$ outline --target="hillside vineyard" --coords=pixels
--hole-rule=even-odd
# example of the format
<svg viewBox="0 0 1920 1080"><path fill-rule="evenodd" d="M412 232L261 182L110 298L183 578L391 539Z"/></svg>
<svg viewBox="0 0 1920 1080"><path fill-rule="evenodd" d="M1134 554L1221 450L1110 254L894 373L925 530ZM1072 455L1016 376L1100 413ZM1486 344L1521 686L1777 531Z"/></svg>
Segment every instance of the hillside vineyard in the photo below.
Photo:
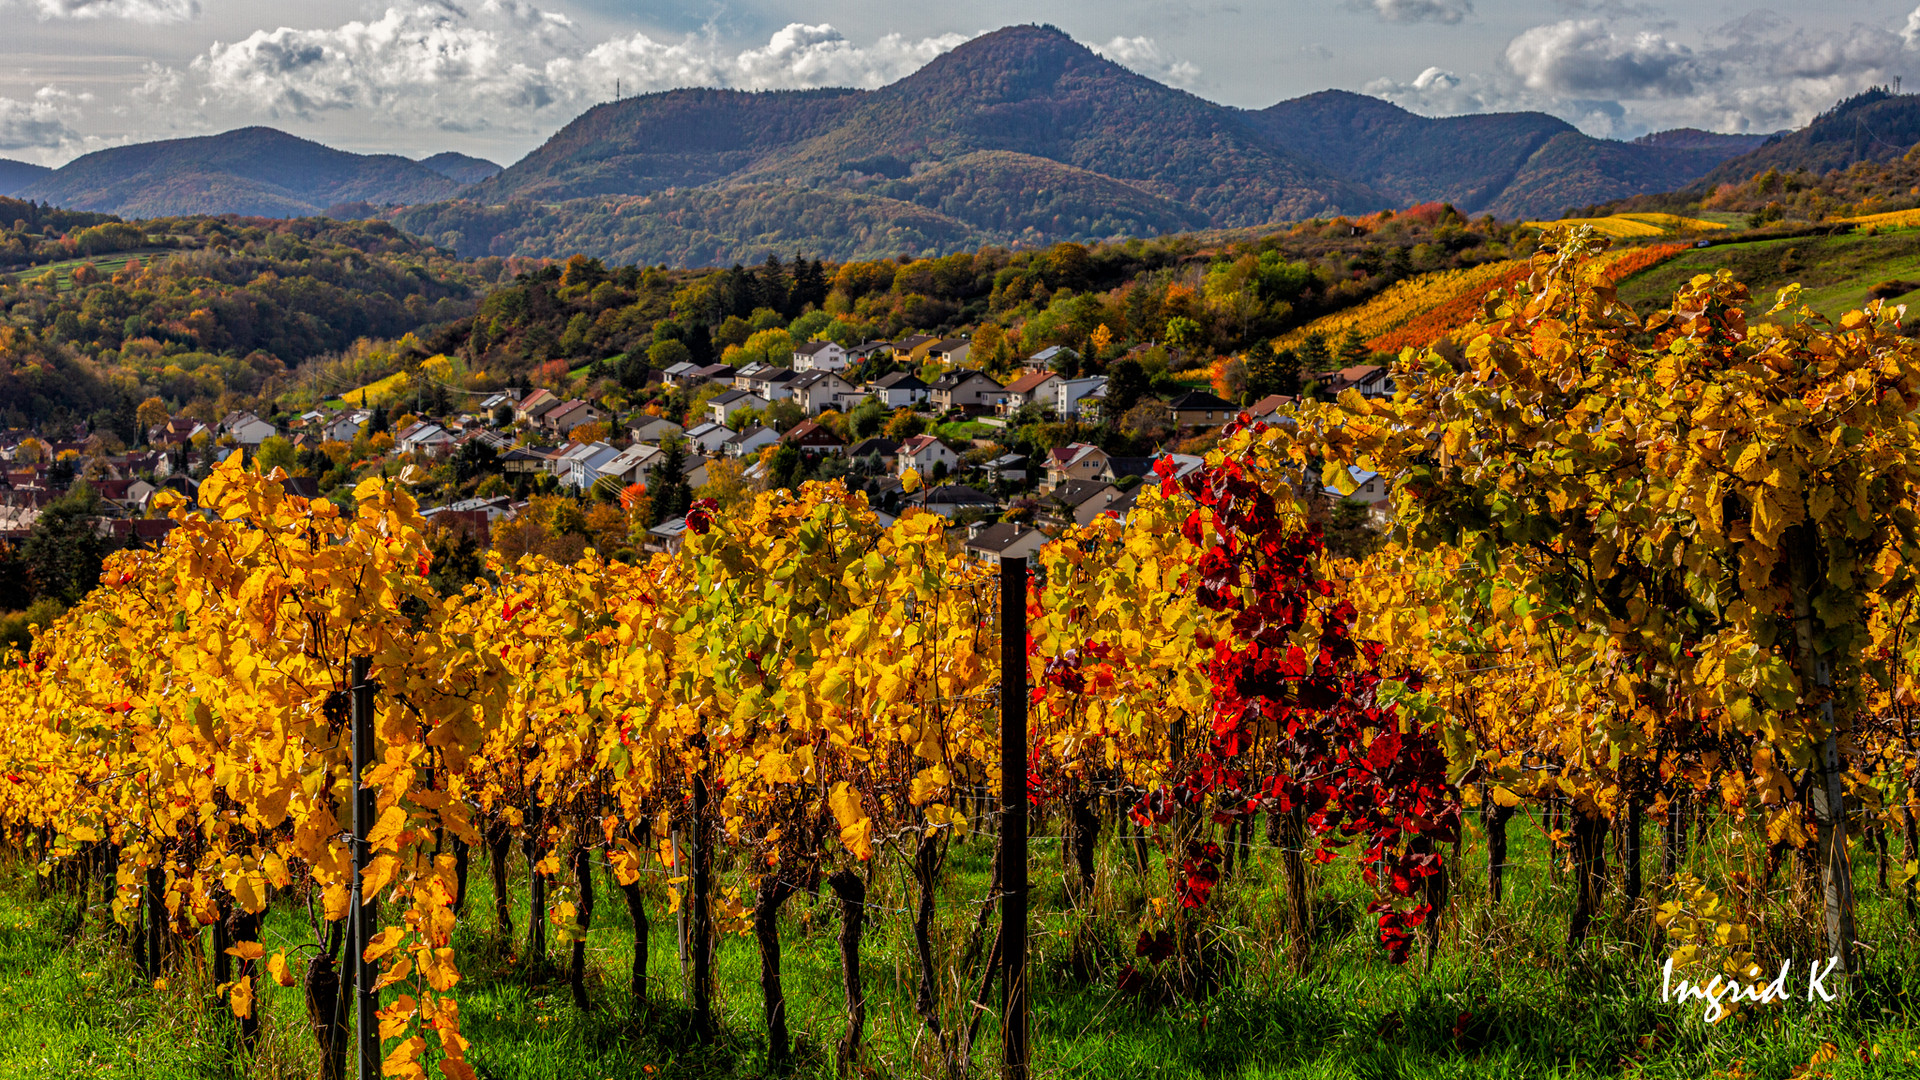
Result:
<svg viewBox="0 0 1920 1080"><path fill-rule="evenodd" d="M1844 992L1864 993L1852 860L1912 822L1913 583L1920 351L1880 301L1829 325L1784 291L1764 322L1747 323L1743 286L1705 274L1644 320L1615 299L1602 241L1585 229L1556 235L1460 336L1397 361L1397 396L1302 404L1276 425L1243 420L1191 471L1164 460L1125 519L1103 515L1041 547L1005 595L995 567L951 551L939 516L912 512L887 525L839 480L764 492L729 512L695 502L682 548L635 562L490 558L486 576L445 598L433 588L425 523L401 479L368 478L347 512L227 458L159 547L113 555L97 588L0 673L0 822L9 838L137 940L142 976L161 989L211 926L219 996L253 1049L267 995L298 986L324 1077L371 1058L387 1076L477 1077L457 938L476 851L489 862L500 924L515 850L528 869L527 963L545 962L552 936L577 1008L647 1004L649 920L685 915L691 1031L715 1038L714 940L736 934L754 939L768 1061L791 1061L779 912L823 883L838 903L845 1023L832 1054L843 1070L865 1055L861 934L878 865L908 881L916 1006L932 1060L968 1064L991 971L1028 944L975 931L958 983L935 970L929 927L948 859L1028 815L1062 823L1065 897L1093 905L1103 832L1148 883L1132 957L1094 975L1139 1002L1203 1001L1230 973L1216 927L1262 827L1282 880L1275 907L1296 969L1313 964L1314 881L1351 874L1367 893L1365 934L1390 964L1433 963L1469 880L1500 903L1510 817L1538 811L1574 884L1569 949L1654 913L1675 973L1693 985L1779 967L1787 940L1765 908L1790 882L1742 878L1737 907L1680 865L1695 820L1742 822L1817 884L1810 925ZM1394 476L1395 541L1356 563L1323 550L1324 486L1349 491L1354 468ZM591 1001L586 947L605 874L632 918L634 966L615 1003ZM1026 788L1002 805L1004 710L1026 716ZM981 908L1026 890L1025 832L1001 848ZM1665 902L1642 906L1642 823L1660 827ZM1487 843L1483 868L1458 859L1467 824ZM1024 1041L1006 1037L1002 1063L1025 1075ZM1913 874L1880 885L1912 903ZM368 1018L348 1040L348 999Z"/></svg>

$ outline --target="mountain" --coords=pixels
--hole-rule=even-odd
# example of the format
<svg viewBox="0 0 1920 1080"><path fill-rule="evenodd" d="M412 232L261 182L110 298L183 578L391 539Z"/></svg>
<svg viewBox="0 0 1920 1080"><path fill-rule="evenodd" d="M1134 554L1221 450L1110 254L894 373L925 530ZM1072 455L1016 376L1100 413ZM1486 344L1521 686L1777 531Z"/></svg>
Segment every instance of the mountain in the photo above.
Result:
<svg viewBox="0 0 1920 1080"><path fill-rule="evenodd" d="M19 198L52 202L68 208L105 211L130 218L226 213L268 217L311 216L337 203L413 204L451 197L465 186L418 162L394 155L358 155L268 128L250 127L217 135L138 144L99 151L80 157L19 190Z"/></svg>
<svg viewBox="0 0 1920 1080"><path fill-rule="evenodd" d="M1904 157L1920 140L1920 95L1894 94L1878 87L1843 101L1800 130L1776 134L1748 152L1726 161L1693 184L1695 194L1705 194L1721 184L1739 184L1772 168L1784 173L1805 170L1819 176L1863 161L1888 162Z"/></svg>
<svg viewBox="0 0 1920 1080"><path fill-rule="evenodd" d="M8 159L0 159L0 196L10 196L53 171L50 167Z"/></svg>
<svg viewBox="0 0 1920 1080"><path fill-rule="evenodd" d="M1591 138L1562 120L1540 113L1481 114L1443 118L1424 118L1378 98L1331 90L1277 104L1250 115L1251 123L1267 137L1403 204L1448 201L1467 213L1491 213L1502 218L1552 217L1573 206L1682 186L1764 140L1765 136L1729 136L1689 130L1655 133L1630 143Z"/></svg>
<svg viewBox="0 0 1920 1080"><path fill-rule="evenodd" d="M477 183L501 172L503 167L491 161L455 152L447 151L420 160L420 164L450 179L463 184Z"/></svg>

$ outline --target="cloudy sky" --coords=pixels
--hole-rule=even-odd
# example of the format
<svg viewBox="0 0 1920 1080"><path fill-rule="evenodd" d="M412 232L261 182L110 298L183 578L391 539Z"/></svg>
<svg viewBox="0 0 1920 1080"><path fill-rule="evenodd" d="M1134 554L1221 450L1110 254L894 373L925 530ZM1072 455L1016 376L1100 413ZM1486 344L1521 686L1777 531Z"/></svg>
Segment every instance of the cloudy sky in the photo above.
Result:
<svg viewBox="0 0 1920 1080"><path fill-rule="evenodd" d="M1536 108L1562 116L1594 135L1626 138L1674 126L1764 132L1801 124L1839 98L1870 85L1920 73L1920 8L1877 0L1839 0L1771 8L1698 0L1101 0L981 0L965 5L829 0L304 0L299 4L204 0L0 0L0 25L9 40L0 69L0 155L55 165L102 146L267 124L349 149L421 156L449 148L511 163L588 105L626 94L699 84L758 89L884 85L977 34L1011 23L1047 21L1119 63L1219 102L1253 108L1332 86L1375 94L1427 115Z"/></svg>

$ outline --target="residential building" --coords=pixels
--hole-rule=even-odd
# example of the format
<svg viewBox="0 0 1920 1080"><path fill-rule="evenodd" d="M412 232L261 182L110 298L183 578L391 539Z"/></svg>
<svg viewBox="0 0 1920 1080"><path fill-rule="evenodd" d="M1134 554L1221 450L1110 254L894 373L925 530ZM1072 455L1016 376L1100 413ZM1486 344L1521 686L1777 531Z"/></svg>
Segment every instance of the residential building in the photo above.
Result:
<svg viewBox="0 0 1920 1080"><path fill-rule="evenodd" d="M757 409L768 403L743 390L728 390L708 400L705 407L707 416L715 423L726 425L731 424L733 416L746 409Z"/></svg>
<svg viewBox="0 0 1920 1080"><path fill-rule="evenodd" d="M937 341L927 349L927 358L951 366L960 365L967 360L970 350L970 339L963 337L954 337Z"/></svg>
<svg viewBox="0 0 1920 1080"><path fill-rule="evenodd" d="M521 391L514 388L509 388L494 393L482 400L478 407L479 411L489 416L497 408L503 404L516 407L521 396Z"/></svg>
<svg viewBox="0 0 1920 1080"><path fill-rule="evenodd" d="M1270 394L1249 405L1245 410L1252 420L1271 424L1281 422L1282 418L1281 409L1290 409L1297 402L1294 397L1286 395Z"/></svg>
<svg viewBox="0 0 1920 1080"><path fill-rule="evenodd" d="M1040 491L1047 493L1068 482L1078 480L1088 481L1099 479L1105 472L1109 463L1109 455L1099 447L1085 443L1075 443L1049 450L1045 462L1045 472Z"/></svg>
<svg viewBox="0 0 1920 1080"><path fill-rule="evenodd" d="M686 527L686 518L676 517L649 528L643 546L646 551L672 554L680 550Z"/></svg>
<svg viewBox="0 0 1920 1080"><path fill-rule="evenodd" d="M1054 385L1054 412L1063 419L1071 419L1079 414L1079 402L1106 384L1106 376L1090 376L1074 379L1061 379Z"/></svg>
<svg viewBox="0 0 1920 1080"><path fill-rule="evenodd" d="M566 435L579 425L597 422L602 419L602 413L580 399L573 399L547 410L538 420L539 424L557 435Z"/></svg>
<svg viewBox="0 0 1920 1080"><path fill-rule="evenodd" d="M437 455L449 449L454 440L453 435L437 424L427 421L417 421L395 435L394 440L395 449L402 453Z"/></svg>
<svg viewBox="0 0 1920 1080"><path fill-rule="evenodd" d="M1027 359L1028 370L1049 370L1061 368L1067 359L1079 360L1079 354L1074 350L1066 346L1054 345L1040 350Z"/></svg>
<svg viewBox="0 0 1920 1080"><path fill-rule="evenodd" d="M533 474L550 471L551 456L530 447L513 447L500 456L501 471L510 475Z"/></svg>
<svg viewBox="0 0 1920 1080"><path fill-rule="evenodd" d="M978 523L972 527L965 548L969 555L984 562L996 564L1003 558L1027 558L1037 553L1049 538L1039 530L1023 524L1002 522L993 524Z"/></svg>
<svg viewBox="0 0 1920 1080"><path fill-rule="evenodd" d="M642 414L632 419L629 434L631 441L658 445L667 439L684 434L682 426L666 419Z"/></svg>
<svg viewBox="0 0 1920 1080"><path fill-rule="evenodd" d="M351 443L374 416L371 409L355 409L336 414L322 423L321 429L326 439L333 441Z"/></svg>
<svg viewBox="0 0 1920 1080"><path fill-rule="evenodd" d="M1319 379L1332 395L1349 388L1357 390L1364 398L1392 397L1397 390L1390 368L1383 365L1361 364L1322 374Z"/></svg>
<svg viewBox="0 0 1920 1080"><path fill-rule="evenodd" d="M845 348L832 341L810 341L795 347L792 356L792 370L802 373L816 371L840 371L848 367L849 357Z"/></svg>
<svg viewBox="0 0 1920 1080"><path fill-rule="evenodd" d="M1127 457L1110 455L1105 465L1095 477L1115 484L1129 477L1147 479L1152 477L1155 458L1151 456L1143 457Z"/></svg>
<svg viewBox="0 0 1920 1080"><path fill-rule="evenodd" d="M876 357L891 356L894 351L894 343L887 341L868 341L847 351L849 365L858 365Z"/></svg>
<svg viewBox="0 0 1920 1080"><path fill-rule="evenodd" d="M662 382L666 385L673 388L681 388L691 385L699 366L689 361L683 361L667 367L662 373Z"/></svg>
<svg viewBox="0 0 1920 1080"><path fill-rule="evenodd" d="M1044 369L1030 369L1006 385L1004 389L1006 396L1000 407L1001 413L1010 415L1028 404L1036 403L1051 407L1055 398L1055 389L1062 380L1058 374Z"/></svg>
<svg viewBox="0 0 1920 1080"><path fill-rule="evenodd" d="M1391 484L1387 478L1378 473L1349 466L1348 472L1355 489L1350 494L1342 495L1337 488L1329 486L1322 490L1328 499L1335 502L1350 499L1366 506L1372 518L1380 522L1389 522L1393 519L1390 500Z"/></svg>
<svg viewBox="0 0 1920 1080"><path fill-rule="evenodd" d="M689 444L704 455L717 454L722 446L737 433L726 425L709 421L692 427L685 432L685 437Z"/></svg>
<svg viewBox="0 0 1920 1080"><path fill-rule="evenodd" d="M1222 426L1235 418L1238 412L1237 407L1207 391L1189 391L1174 398L1169 403L1176 425L1183 428L1201 428Z"/></svg>
<svg viewBox="0 0 1920 1080"><path fill-rule="evenodd" d="M515 409L515 421L522 423L534 422L545 413L561 403L560 398L543 388L534 391L519 402Z"/></svg>
<svg viewBox="0 0 1920 1080"><path fill-rule="evenodd" d="M601 478L618 484L623 487L632 483L645 481L647 468L664 452L658 445L636 443L623 450L615 457L600 465L598 469Z"/></svg>
<svg viewBox="0 0 1920 1080"><path fill-rule="evenodd" d="M895 470L900 444L893 440L877 436L856 443L848 449L847 454L850 461L859 462L877 456L888 473Z"/></svg>
<svg viewBox="0 0 1920 1080"><path fill-rule="evenodd" d="M998 503L993 498L966 485L944 484L924 489L909 499L909 504L936 513L951 520L966 512L998 512Z"/></svg>
<svg viewBox="0 0 1920 1080"><path fill-rule="evenodd" d="M926 360L928 351L935 345L939 343L940 339L927 335L910 335L894 343L894 354L896 358L903 357L913 365L918 365Z"/></svg>
<svg viewBox="0 0 1920 1080"><path fill-rule="evenodd" d="M896 473L903 474L909 468L914 469L926 480L930 480L937 465L944 464L949 473L959 462L958 456L934 435L924 433L905 440L898 449L896 457Z"/></svg>
<svg viewBox="0 0 1920 1080"><path fill-rule="evenodd" d="M795 426L781 437L782 442L804 453L821 455L843 451L846 447L845 441L815 420L809 419Z"/></svg>
<svg viewBox="0 0 1920 1080"><path fill-rule="evenodd" d="M1123 493L1114 485L1105 481L1071 480L1050 492L1046 505L1048 517L1060 524L1086 525L1111 508Z"/></svg>
<svg viewBox="0 0 1920 1080"><path fill-rule="evenodd" d="M864 388L867 394L875 398L888 409L915 406L927 400L931 388L910 372L894 372L869 381Z"/></svg>
<svg viewBox="0 0 1920 1080"><path fill-rule="evenodd" d="M553 469L561 484L566 486L585 489L600 479L600 467L618 457L621 451L605 442L597 440L593 442L574 444L563 451L553 459Z"/></svg>
<svg viewBox="0 0 1920 1080"><path fill-rule="evenodd" d="M235 441L244 446L257 446L267 438L275 436L279 431L274 425L261 419L249 412L236 411L228 414L220 421L218 428L221 434L232 436Z"/></svg>
<svg viewBox="0 0 1920 1080"><path fill-rule="evenodd" d="M997 407L1005 396L1004 388L997 382L979 371L959 370L945 373L930 386L928 400L936 410L945 411L955 409L978 411Z"/></svg>
<svg viewBox="0 0 1920 1080"><path fill-rule="evenodd" d="M717 362L694 369L690 375L687 385L696 386L708 381L723 382L731 380L735 373L735 368L731 365Z"/></svg>
<svg viewBox="0 0 1920 1080"><path fill-rule="evenodd" d="M793 397L791 383L800 376L790 369L774 367L769 365L754 373L747 379L747 390L768 403Z"/></svg>
<svg viewBox="0 0 1920 1080"><path fill-rule="evenodd" d="M990 479L997 484L1024 484L1028 474L1028 459L1020 454L1010 453L1001 456L988 463L987 469Z"/></svg>
<svg viewBox="0 0 1920 1080"><path fill-rule="evenodd" d="M761 448L775 444L779 441L780 435L768 427L756 425L732 436L722 445L721 452L728 457L743 458L757 455Z"/></svg>
<svg viewBox="0 0 1920 1080"><path fill-rule="evenodd" d="M157 426L149 431L149 441L156 446L176 445L181 446L188 445L194 436L208 430L205 425L194 419L183 415L172 418L166 424ZM13 439L8 448L7 460L11 460L13 449L21 439Z"/></svg>
<svg viewBox="0 0 1920 1080"><path fill-rule="evenodd" d="M831 410L842 410L864 397L859 390L835 372L816 370L795 376L787 385L793 398L808 415L816 415Z"/></svg>

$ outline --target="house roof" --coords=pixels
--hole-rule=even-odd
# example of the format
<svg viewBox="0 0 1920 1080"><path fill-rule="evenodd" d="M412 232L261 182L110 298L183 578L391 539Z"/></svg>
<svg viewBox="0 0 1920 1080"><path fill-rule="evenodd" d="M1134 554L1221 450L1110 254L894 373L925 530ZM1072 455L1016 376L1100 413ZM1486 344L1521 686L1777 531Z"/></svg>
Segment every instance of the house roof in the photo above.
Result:
<svg viewBox="0 0 1920 1080"><path fill-rule="evenodd" d="M849 457L862 458L875 454L885 457L897 454L901 445L893 440L877 436L857 442L849 450Z"/></svg>
<svg viewBox="0 0 1920 1080"><path fill-rule="evenodd" d="M937 504L962 506L983 505L998 505L994 499L981 492L966 485L954 484L946 484L926 490L921 502L927 505Z"/></svg>
<svg viewBox="0 0 1920 1080"><path fill-rule="evenodd" d="M1021 468L1027 464L1027 460L1024 456L1017 453L1008 453L994 459L989 464L991 468L1002 469Z"/></svg>
<svg viewBox="0 0 1920 1080"><path fill-rule="evenodd" d="M961 337L956 337L939 340L932 346L930 351L941 352L946 352L970 345L970 339Z"/></svg>
<svg viewBox="0 0 1920 1080"><path fill-rule="evenodd" d="M1077 509L1088 502L1097 498L1104 492L1114 491L1116 499L1118 494L1111 484L1105 481L1072 480L1061 485L1053 491L1051 497L1067 505Z"/></svg>
<svg viewBox="0 0 1920 1080"><path fill-rule="evenodd" d="M997 389L1001 388L999 383L977 370L951 371L942 375L930 387L935 390L953 390L961 387L971 380L982 380Z"/></svg>
<svg viewBox="0 0 1920 1080"><path fill-rule="evenodd" d="M835 342L824 340L813 340L794 348L794 354L798 356L812 356L831 348L840 348Z"/></svg>
<svg viewBox="0 0 1920 1080"><path fill-rule="evenodd" d="M896 344L896 348L901 350L910 351L922 345L933 343L939 340L929 335L911 335L899 340Z"/></svg>
<svg viewBox="0 0 1920 1080"><path fill-rule="evenodd" d="M939 439L932 434L922 433L906 440L899 445L898 453L903 456L912 456L935 445L941 445Z"/></svg>
<svg viewBox="0 0 1920 1080"><path fill-rule="evenodd" d="M733 430L721 424L709 421L696 425L684 433L691 438L702 438L722 431L727 432L729 436L734 434Z"/></svg>
<svg viewBox="0 0 1920 1080"><path fill-rule="evenodd" d="M537 405L544 406L550 403L556 403L560 400L551 392L543 388L535 391L529 395L520 403L523 408L529 408Z"/></svg>
<svg viewBox="0 0 1920 1080"><path fill-rule="evenodd" d="M643 465L654 456L663 452L658 447L642 443L636 443L622 451L616 457L598 466L601 471L611 473L624 473L632 469Z"/></svg>
<svg viewBox="0 0 1920 1080"><path fill-rule="evenodd" d="M746 399L750 399L754 396L743 390L730 390L709 398L707 402L709 406L717 404L723 407Z"/></svg>
<svg viewBox="0 0 1920 1080"><path fill-rule="evenodd" d="M734 435L726 441L726 445L743 446L763 436L778 438L776 434L770 429L761 425L756 425Z"/></svg>
<svg viewBox="0 0 1920 1080"><path fill-rule="evenodd" d="M795 443L806 443L817 446L832 445L844 445L844 441L816 420L809 419L795 426L782 437L784 442Z"/></svg>
<svg viewBox="0 0 1920 1080"><path fill-rule="evenodd" d="M1025 394L1030 392L1050 381L1059 379L1058 374L1050 371L1032 371L1024 374L1006 385L1005 389L1010 393Z"/></svg>
<svg viewBox="0 0 1920 1080"><path fill-rule="evenodd" d="M929 389L928 385L911 372L893 372L870 381L869 385L888 390L924 390Z"/></svg>
<svg viewBox="0 0 1920 1080"><path fill-rule="evenodd" d="M869 341L848 350L850 354L864 356L870 355L882 351L891 351L894 347L893 343L888 341Z"/></svg>
<svg viewBox="0 0 1920 1080"><path fill-rule="evenodd" d="M716 379L730 377L736 373L734 366L724 363L716 363L697 368L691 373L703 378Z"/></svg>
<svg viewBox="0 0 1920 1080"><path fill-rule="evenodd" d="M1190 391L1176 397L1168 403L1173 410L1230 410L1234 408L1232 404L1209 392L1203 391Z"/></svg>
<svg viewBox="0 0 1920 1080"><path fill-rule="evenodd" d="M1143 477L1151 475L1154 461L1153 457L1131 457L1109 456L1108 470L1116 480L1130 476Z"/></svg>
<svg viewBox="0 0 1920 1080"><path fill-rule="evenodd" d="M1289 406L1295 403L1296 399L1290 395L1270 394L1251 404L1246 410L1250 416L1257 417L1266 416L1278 411L1282 406Z"/></svg>
<svg viewBox="0 0 1920 1080"><path fill-rule="evenodd" d="M1066 468L1078 463L1095 452L1104 453L1099 447L1085 443L1074 443L1066 446L1049 449L1048 454L1050 467Z"/></svg>
<svg viewBox="0 0 1920 1080"><path fill-rule="evenodd" d="M1005 551L1015 544L1036 534L1040 531L1017 522L1002 522L983 529L966 543L966 547L972 550L997 554Z"/></svg>
<svg viewBox="0 0 1920 1080"><path fill-rule="evenodd" d="M1060 355L1065 354L1078 356L1077 352L1065 346L1053 345L1045 348L1032 355L1029 359L1037 362L1046 363Z"/></svg>

